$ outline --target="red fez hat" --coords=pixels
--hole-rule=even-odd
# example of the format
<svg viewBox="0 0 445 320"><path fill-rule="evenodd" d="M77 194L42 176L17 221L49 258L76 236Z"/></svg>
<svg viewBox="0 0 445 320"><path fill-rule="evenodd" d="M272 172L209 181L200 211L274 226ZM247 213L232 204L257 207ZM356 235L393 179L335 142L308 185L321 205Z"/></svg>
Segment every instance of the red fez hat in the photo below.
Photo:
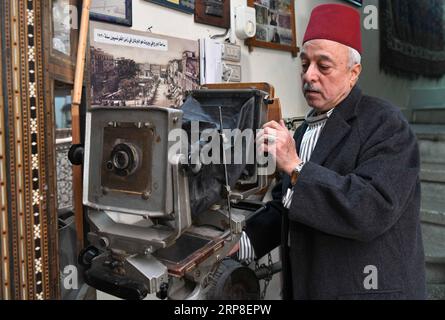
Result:
<svg viewBox="0 0 445 320"><path fill-rule="evenodd" d="M361 54L362 52L360 21L360 15L358 11L348 6L339 4L324 4L316 7L312 10L311 17L304 36L303 43L315 39L322 39L331 40L346 45L355 49Z"/></svg>

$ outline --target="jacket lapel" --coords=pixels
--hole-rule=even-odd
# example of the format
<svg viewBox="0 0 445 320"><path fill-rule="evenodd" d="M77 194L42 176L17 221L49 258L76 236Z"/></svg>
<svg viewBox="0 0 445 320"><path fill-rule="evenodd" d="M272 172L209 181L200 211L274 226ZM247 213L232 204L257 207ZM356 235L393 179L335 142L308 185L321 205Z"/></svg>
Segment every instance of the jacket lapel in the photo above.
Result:
<svg viewBox="0 0 445 320"><path fill-rule="evenodd" d="M343 139L349 132L351 128L348 121L356 116L355 112L355 108L362 96L360 89L356 85L346 99L344 100L336 107L326 123L321 133L314 150L309 161L322 165L327 158L334 149Z"/></svg>
<svg viewBox="0 0 445 320"><path fill-rule="evenodd" d="M318 140L314 150L309 161L322 165L331 152L342 140L345 136L351 129L349 124L343 119L332 115L332 119L328 119Z"/></svg>
<svg viewBox="0 0 445 320"><path fill-rule="evenodd" d="M305 120L298 129L298 131L294 134L294 138L296 145L296 149L298 154L300 153L300 149L302 140L308 126L307 122Z"/></svg>

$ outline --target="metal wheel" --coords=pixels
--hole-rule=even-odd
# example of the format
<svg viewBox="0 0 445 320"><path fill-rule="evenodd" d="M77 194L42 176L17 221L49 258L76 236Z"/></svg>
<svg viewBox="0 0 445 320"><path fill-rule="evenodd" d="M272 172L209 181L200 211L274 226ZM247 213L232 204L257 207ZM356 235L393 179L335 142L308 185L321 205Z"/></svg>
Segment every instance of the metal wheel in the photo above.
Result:
<svg viewBox="0 0 445 320"><path fill-rule="evenodd" d="M232 259L226 258L220 264L217 270L211 275L210 282L210 288L206 297L211 300L260 300L260 287L259 282L253 270L240 264L240 263Z"/></svg>

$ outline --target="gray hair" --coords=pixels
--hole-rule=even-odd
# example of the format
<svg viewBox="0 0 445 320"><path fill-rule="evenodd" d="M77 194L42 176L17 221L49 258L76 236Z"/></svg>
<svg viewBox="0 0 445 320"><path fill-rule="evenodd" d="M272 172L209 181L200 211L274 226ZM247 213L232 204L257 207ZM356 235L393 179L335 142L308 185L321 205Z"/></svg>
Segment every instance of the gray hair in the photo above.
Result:
<svg viewBox="0 0 445 320"><path fill-rule="evenodd" d="M347 47L349 52L349 56L348 67L351 68L356 64L361 64L361 56L359 52L355 49L346 45L343 45ZM301 53L305 52L304 47L303 45L303 47Z"/></svg>
<svg viewBox="0 0 445 320"><path fill-rule="evenodd" d="M359 52L355 49L351 47L348 46L349 54L349 61L348 65L350 69L351 68L356 64L361 64L361 56Z"/></svg>

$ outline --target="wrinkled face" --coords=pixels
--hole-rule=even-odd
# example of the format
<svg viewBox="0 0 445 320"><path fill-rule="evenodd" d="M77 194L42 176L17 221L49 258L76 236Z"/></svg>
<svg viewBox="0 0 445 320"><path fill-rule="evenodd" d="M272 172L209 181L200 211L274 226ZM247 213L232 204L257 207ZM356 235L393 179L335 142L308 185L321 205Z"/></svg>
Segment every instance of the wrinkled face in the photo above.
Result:
<svg viewBox="0 0 445 320"><path fill-rule="evenodd" d="M314 108L321 112L326 111L338 105L349 93L357 81L359 75L361 70L361 65L357 64L351 67L349 64L350 60L350 56L348 47L342 44L333 41L316 39L308 41L304 44L300 55L302 66L302 71L301 76L303 93L309 106Z"/></svg>

